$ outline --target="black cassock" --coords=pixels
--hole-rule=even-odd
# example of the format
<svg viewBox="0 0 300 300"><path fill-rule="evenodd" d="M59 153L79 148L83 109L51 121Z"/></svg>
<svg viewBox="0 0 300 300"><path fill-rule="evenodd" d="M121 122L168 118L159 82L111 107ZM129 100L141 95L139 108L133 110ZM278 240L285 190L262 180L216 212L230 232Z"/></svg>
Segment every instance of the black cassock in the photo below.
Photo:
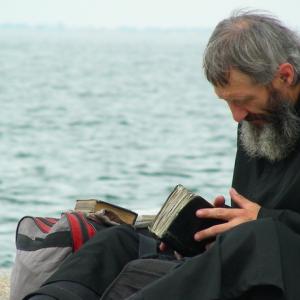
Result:
<svg viewBox="0 0 300 300"><path fill-rule="evenodd" d="M223 300L227 299L244 300L300 300L300 295L300 141L289 157L279 162L272 163L263 159L253 159L248 157L239 144L237 152L233 180L233 186L239 193L262 206L257 220L242 224L218 236L214 245L204 253L187 260L165 275L147 286L132 296L129 300L155 300L159 299L174 300ZM48 279L43 288L48 290L44 293L51 295L61 294L56 299L67 299L62 293L62 287L57 288L56 283L80 284L81 289L87 289L97 300L111 282L119 273L125 264L138 257L138 236L131 228L117 226L101 232L88 242L77 252L64 261L59 270ZM70 293L70 287L66 287L65 295ZM73 294L79 294L74 286ZM85 296L79 299L93 299Z"/></svg>
<svg viewBox="0 0 300 300"><path fill-rule="evenodd" d="M144 289L130 299L189 299L193 300L226 299L276 299L299 300L300 296L300 142L289 157L279 162L272 163L264 159L257 159L249 158L238 142L238 147L232 185L240 194L262 206L257 220L240 225L219 236L213 246L203 254L192 258L167 275Z"/></svg>

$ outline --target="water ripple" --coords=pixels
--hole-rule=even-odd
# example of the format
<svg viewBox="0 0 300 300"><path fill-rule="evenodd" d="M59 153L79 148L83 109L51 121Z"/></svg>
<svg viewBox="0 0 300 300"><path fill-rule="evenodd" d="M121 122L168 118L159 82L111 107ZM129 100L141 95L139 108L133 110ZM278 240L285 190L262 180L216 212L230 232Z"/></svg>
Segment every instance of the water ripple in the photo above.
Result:
<svg viewBox="0 0 300 300"><path fill-rule="evenodd" d="M14 246L14 233L18 219L25 215L42 216L58 216L63 211L74 207L76 199L96 198L105 200L137 210L147 212L157 211L176 184L181 183L209 200L218 194L226 194L230 185L235 152L236 129L225 106L215 99L211 86L205 81L199 63L204 43L207 37L198 32L117 32L89 32L69 31L54 33L10 30L9 34L0 30L0 64L3 68L3 79L0 83L1 96L0 139L1 170L0 179L0 198L5 217L1 218L0 253L0 267L10 267L13 260Z"/></svg>

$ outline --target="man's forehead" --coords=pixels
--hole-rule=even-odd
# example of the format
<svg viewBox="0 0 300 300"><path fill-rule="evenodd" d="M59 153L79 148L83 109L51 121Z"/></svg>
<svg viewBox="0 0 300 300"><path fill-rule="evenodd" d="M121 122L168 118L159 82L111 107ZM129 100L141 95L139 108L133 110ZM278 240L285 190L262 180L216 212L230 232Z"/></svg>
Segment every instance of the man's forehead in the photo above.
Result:
<svg viewBox="0 0 300 300"><path fill-rule="evenodd" d="M252 89L248 89L244 87L246 86L240 85L242 86L232 86L228 85L223 87L215 86L214 89L217 96L222 99L239 99L247 97L253 94Z"/></svg>
<svg viewBox="0 0 300 300"><path fill-rule="evenodd" d="M233 69L229 71L229 77L228 84L227 84L223 86L219 85L215 86L214 87L215 92L219 98L225 99L232 98L242 98L249 95L255 87L255 85L249 76L237 70Z"/></svg>

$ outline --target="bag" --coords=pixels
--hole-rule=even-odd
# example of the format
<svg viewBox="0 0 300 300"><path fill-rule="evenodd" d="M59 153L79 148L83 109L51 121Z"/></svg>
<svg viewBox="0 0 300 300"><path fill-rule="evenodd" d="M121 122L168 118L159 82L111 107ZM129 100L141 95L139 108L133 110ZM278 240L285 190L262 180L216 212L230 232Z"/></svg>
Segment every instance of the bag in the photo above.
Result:
<svg viewBox="0 0 300 300"><path fill-rule="evenodd" d="M24 217L19 221L16 232L16 247L17 249L15 261L11 275L11 287L10 300L20 300L26 295L38 289L44 281L52 275L58 268L64 259L76 251L99 230L107 227L90 220L81 212L69 212L62 214L61 218L50 218L32 217L28 216Z"/></svg>
<svg viewBox="0 0 300 300"><path fill-rule="evenodd" d="M17 252L14 265L11 276L11 289L10 300L18 300L22 299L27 295L37 290L59 267L66 258L75 252L99 230L112 226L118 225L120 220L114 216L110 216L111 212L102 211L92 214L87 217L81 211L75 211L62 214L61 218L24 217L19 221L16 232L16 244ZM108 289L103 299L124 299L168 271L173 264L161 263L161 260L152 260L152 258L158 258L157 247L157 241L151 237L147 228L150 221L141 219L134 226L139 238L139 259L128 264ZM117 223L111 220L116 219Z"/></svg>
<svg viewBox="0 0 300 300"><path fill-rule="evenodd" d="M100 300L124 300L158 279L178 265L178 261L172 256L159 254L157 250L158 241L147 235L140 233L140 228L135 230L139 240L138 247L138 258L127 263L119 274L105 290ZM38 295L42 295L50 299L49 297L63 300L64 299L96 299L96 295L94 292L84 285L80 284L80 280L70 281L69 280L65 281L61 279L53 279L52 280L33 293L28 295L25 299L31 299ZM74 263L69 264L68 271L64 268L63 273L73 272L74 267L78 261L78 256ZM86 265L82 266L84 274L87 274L87 270L92 269L86 261ZM89 276L93 283L97 282L97 277L93 276ZM97 250L98 245L94 245ZM93 251L84 253L93 253ZM94 256L91 260L94 261ZM127 244L122 243L126 246Z"/></svg>

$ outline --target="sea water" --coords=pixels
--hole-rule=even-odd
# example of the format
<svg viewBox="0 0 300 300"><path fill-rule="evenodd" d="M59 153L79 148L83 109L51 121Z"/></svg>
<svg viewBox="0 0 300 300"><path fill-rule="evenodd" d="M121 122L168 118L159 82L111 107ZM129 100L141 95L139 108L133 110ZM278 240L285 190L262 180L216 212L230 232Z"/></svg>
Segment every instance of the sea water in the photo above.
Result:
<svg viewBox="0 0 300 300"><path fill-rule="evenodd" d="M15 253L14 236L18 220L25 215L58 217L62 211L74 208L75 200L93 198L106 200L141 213L156 213L174 186L180 183L211 201L216 195L223 194L228 198L236 148L236 127L225 104L214 95L212 86L206 81L202 73L202 54L210 32L202 30L57 30L28 29L0 29L0 158L0 203L1 207L0 226L0 268L11 268Z"/></svg>

